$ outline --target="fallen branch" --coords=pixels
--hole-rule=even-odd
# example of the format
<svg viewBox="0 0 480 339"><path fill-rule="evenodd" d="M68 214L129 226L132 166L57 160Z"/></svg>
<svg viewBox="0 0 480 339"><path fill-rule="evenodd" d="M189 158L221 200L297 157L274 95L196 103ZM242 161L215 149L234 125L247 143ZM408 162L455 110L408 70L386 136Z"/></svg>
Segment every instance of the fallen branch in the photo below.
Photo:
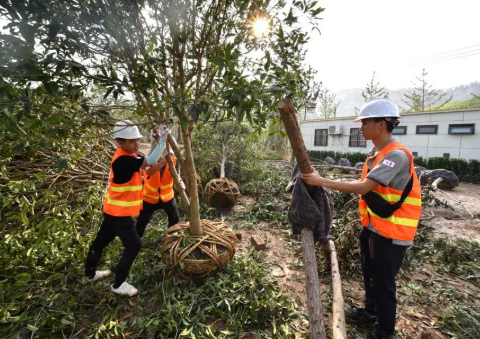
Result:
<svg viewBox="0 0 480 339"><path fill-rule="evenodd" d="M458 204L462 206L470 215L473 220L474 216L467 208L462 202L454 198L449 194L437 188L436 190L441 193L445 195L446 195L453 200ZM434 182L435 185L435 183L438 179ZM439 179L441 179L440 177Z"/></svg>
<svg viewBox="0 0 480 339"><path fill-rule="evenodd" d="M434 218L435 216L434 212L433 211L429 211L431 212L431 215L430 216L422 217L421 216L420 220L430 220ZM423 210L422 209L422 214L427 211Z"/></svg>
<svg viewBox="0 0 480 339"><path fill-rule="evenodd" d="M331 267L332 276L333 296L332 314L333 320L333 339L348 339L346 329L344 309L344 301L342 291L341 279L339 266L337 258L337 254L334 243L331 239L329 242L330 249Z"/></svg>

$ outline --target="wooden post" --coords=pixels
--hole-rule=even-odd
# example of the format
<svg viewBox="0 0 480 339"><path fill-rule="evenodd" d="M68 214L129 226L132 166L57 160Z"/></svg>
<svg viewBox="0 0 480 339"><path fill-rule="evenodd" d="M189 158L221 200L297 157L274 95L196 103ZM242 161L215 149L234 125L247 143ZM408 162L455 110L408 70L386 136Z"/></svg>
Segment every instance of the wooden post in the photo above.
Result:
<svg viewBox="0 0 480 339"><path fill-rule="evenodd" d="M333 303L332 307L333 327L333 339L348 339L346 329L344 307L344 301L342 291L341 278L340 273L334 241L330 240L329 242L331 263L332 282L333 290Z"/></svg>
<svg viewBox="0 0 480 339"><path fill-rule="evenodd" d="M312 230L303 227L302 232L302 241L304 265L306 277L307 304L311 339L326 339L326 335L323 317L323 309L320 298L320 289L313 234ZM278 103L278 107L282 121L284 125L301 173L311 173L313 172L296 117L292 99L284 99Z"/></svg>

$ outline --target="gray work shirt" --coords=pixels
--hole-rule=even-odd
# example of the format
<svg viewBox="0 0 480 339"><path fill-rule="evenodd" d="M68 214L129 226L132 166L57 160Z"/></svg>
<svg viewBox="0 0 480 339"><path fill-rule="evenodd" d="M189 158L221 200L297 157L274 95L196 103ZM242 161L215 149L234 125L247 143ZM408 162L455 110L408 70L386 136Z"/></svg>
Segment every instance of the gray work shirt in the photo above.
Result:
<svg viewBox="0 0 480 339"><path fill-rule="evenodd" d="M406 152L402 150L394 150L390 152L381 159L372 170L372 166L378 153L373 146L368 155L371 157L367 163L367 165L370 171L367 175L367 178L375 181L385 187L390 187L394 189L403 191L405 188L410 178L410 170L411 162ZM408 241L392 239L393 244L405 246L411 246L414 241ZM371 223L367 228L376 233L379 234L372 224ZM392 142L397 140L393 137L390 142L385 147Z"/></svg>

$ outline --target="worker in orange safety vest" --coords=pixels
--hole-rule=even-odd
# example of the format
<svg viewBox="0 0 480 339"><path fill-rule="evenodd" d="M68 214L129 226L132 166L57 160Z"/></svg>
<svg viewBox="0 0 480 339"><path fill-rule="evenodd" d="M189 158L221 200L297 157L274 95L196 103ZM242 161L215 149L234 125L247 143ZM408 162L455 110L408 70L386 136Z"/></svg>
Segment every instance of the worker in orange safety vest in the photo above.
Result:
<svg viewBox="0 0 480 339"><path fill-rule="evenodd" d="M179 222L179 213L177 205L174 198L174 181L170 171L169 164L165 161L169 150L165 149L159 161L144 171L143 208L137 220L136 225L137 232L141 238L154 212L162 208L166 212L168 219L168 227L173 226ZM174 166L176 166L176 159L171 149L170 154ZM180 184L183 189L186 187L180 179ZM153 138L151 133L151 138Z"/></svg>
<svg viewBox="0 0 480 339"><path fill-rule="evenodd" d="M395 278L405 257L407 248L412 245L415 236L421 213L421 188L414 169L412 152L392 137L392 130L398 126L400 116L398 106L388 99L380 98L368 101L362 108L356 122L361 122L360 134L367 140L371 140L374 146L369 153L364 165L360 181L352 182L336 182L322 177L315 171L309 174L302 174L302 178L307 184L326 187L343 192L360 194L359 206L362 228L360 235L361 256L365 290L365 307L346 310L347 321L375 326L374 332L367 339L389 339L394 335L397 306Z"/></svg>
<svg viewBox="0 0 480 339"><path fill-rule="evenodd" d="M137 156L140 134L138 128L129 120L116 122L113 131L113 136L118 143L118 147L112 160L108 187L103 207L104 219L94 241L91 245L88 252L85 265L85 276L92 282L106 277L110 274L110 270L97 271L97 267L101 259L103 250L118 236L122 242L124 250L116 269L115 280L110 290L114 293L131 297L138 294L138 290L132 285L125 281L132 265L141 247L141 240L135 228L133 217L139 215L143 205L142 176L142 168L157 162L164 150L169 130L163 125L159 126L159 139L150 155L146 157Z"/></svg>

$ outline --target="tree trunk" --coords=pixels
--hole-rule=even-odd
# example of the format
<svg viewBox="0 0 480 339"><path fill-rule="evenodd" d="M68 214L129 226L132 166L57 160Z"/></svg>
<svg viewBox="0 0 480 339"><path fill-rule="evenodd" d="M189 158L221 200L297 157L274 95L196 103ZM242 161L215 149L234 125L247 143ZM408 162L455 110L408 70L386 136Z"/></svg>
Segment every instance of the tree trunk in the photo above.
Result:
<svg viewBox="0 0 480 339"><path fill-rule="evenodd" d="M199 203L198 190L196 180L196 172L191 144L191 133L193 129L192 125L187 126L189 127L182 127L182 137L184 142L185 152L185 161L186 169L188 173L188 177L186 179L188 182L188 187L192 189L189 190L190 200L189 216L190 230L190 234L193 236L201 236L203 232L200 222ZM193 124L191 121L190 124Z"/></svg>
<svg viewBox="0 0 480 339"><path fill-rule="evenodd" d="M226 145L222 144L222 157L220 163L220 179L226 178L225 177L225 165L226 159L225 150L225 146Z"/></svg>
<svg viewBox="0 0 480 339"><path fill-rule="evenodd" d="M167 162L169 166L169 170L173 178L176 187L180 195L182 202L184 205L187 213L187 217L189 217L190 211L190 203L184 189L181 188L180 183L180 178L175 168L175 166L171 158L171 157L169 153L166 157Z"/></svg>
<svg viewBox="0 0 480 339"><path fill-rule="evenodd" d="M303 255L306 279L307 304L311 339L326 339L326 334L323 319L323 308L320 298L320 289L312 229L302 228L302 239ZM301 173L309 173L313 172L296 117L292 99L286 99L279 102L278 106L283 123L298 164Z"/></svg>

